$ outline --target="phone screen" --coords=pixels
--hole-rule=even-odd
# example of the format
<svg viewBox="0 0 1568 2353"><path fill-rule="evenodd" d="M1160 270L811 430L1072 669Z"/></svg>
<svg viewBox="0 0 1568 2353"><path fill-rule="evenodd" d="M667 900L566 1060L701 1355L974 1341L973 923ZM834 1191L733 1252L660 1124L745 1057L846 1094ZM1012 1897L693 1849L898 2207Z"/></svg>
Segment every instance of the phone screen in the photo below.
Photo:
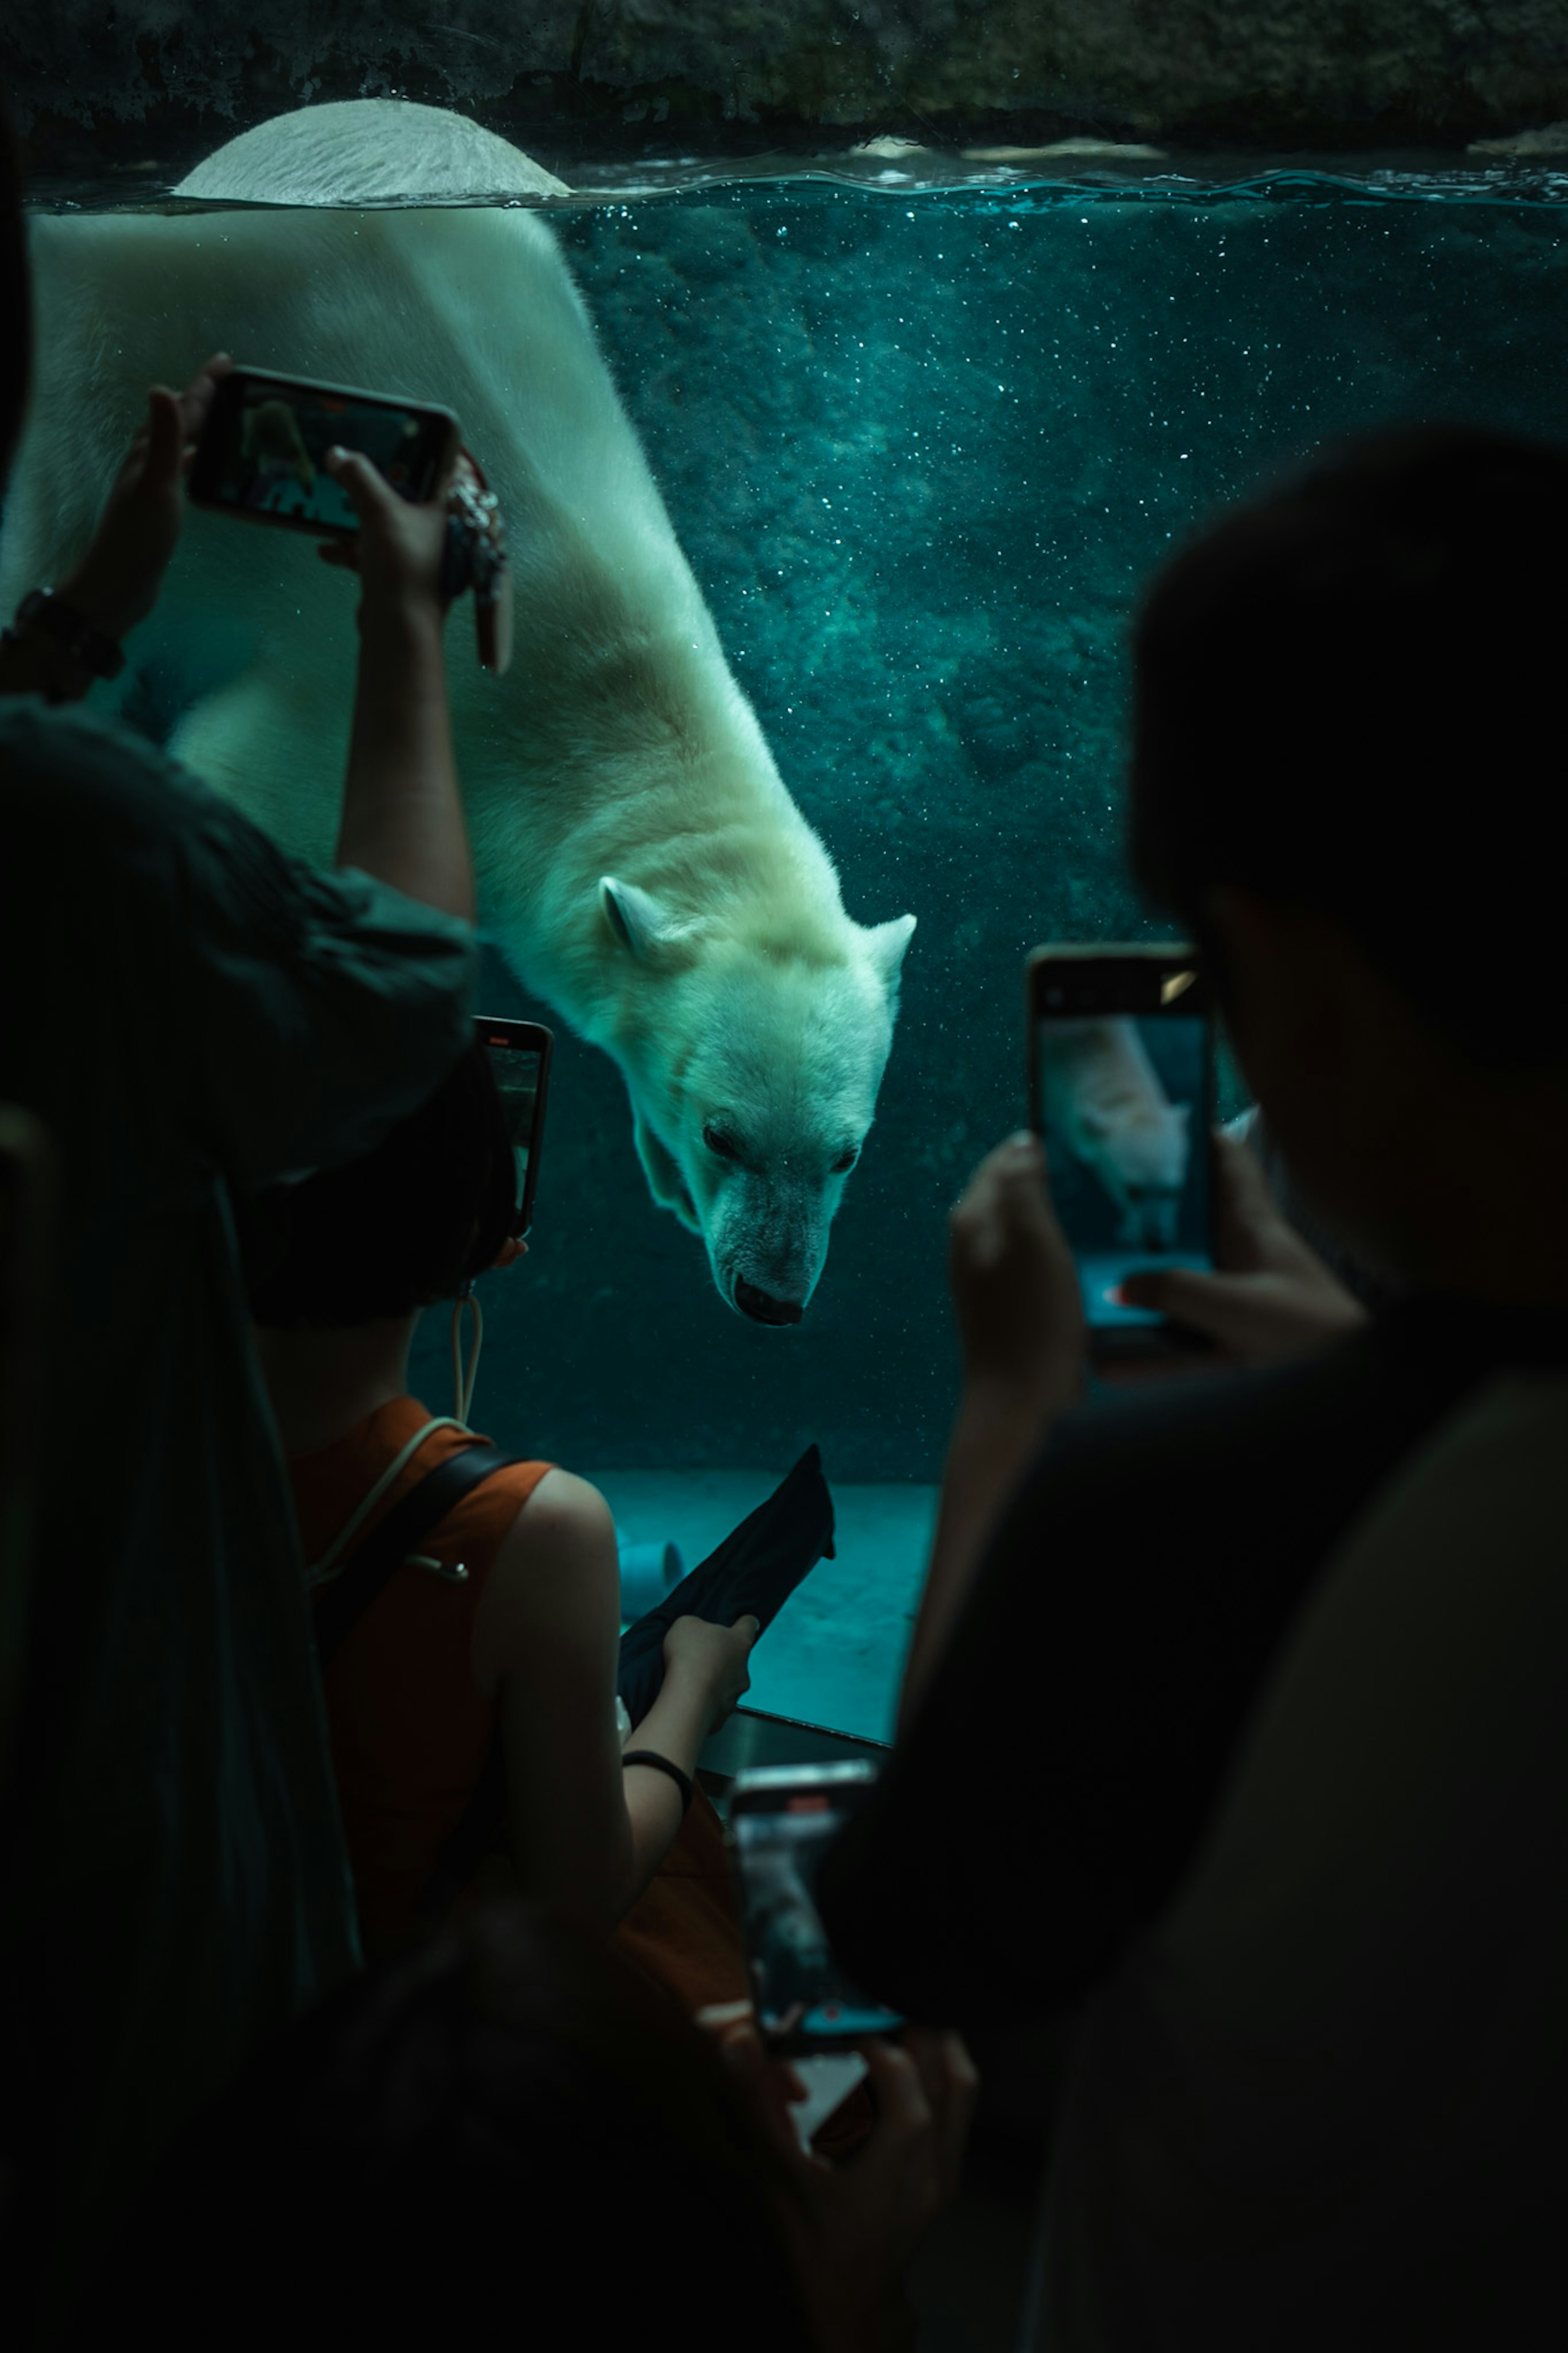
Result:
<svg viewBox="0 0 1568 2353"><path fill-rule="evenodd" d="M218 388L193 470L191 491L197 502L329 533L357 533L358 517L344 492L325 470L325 453L337 445L369 457L390 485L413 502L429 497L449 446L454 423L447 412L237 368Z"/></svg>
<svg viewBox="0 0 1568 2353"><path fill-rule="evenodd" d="M553 1033L539 1024L481 1018L475 1025L496 1082L503 1117L514 1157L513 1235L526 1235L532 1222Z"/></svg>
<svg viewBox="0 0 1568 2353"><path fill-rule="evenodd" d="M743 1931L760 2029L766 2040L785 2051L832 2050L866 2035L892 2032L904 2024L900 2015L867 1998L848 1978L833 1954L815 1901L816 1876L821 1859L874 1776L874 1767L854 1764L816 1768L771 1768L738 1776L730 1821L731 1849L740 1888Z"/></svg>
<svg viewBox="0 0 1568 2353"><path fill-rule="evenodd" d="M1213 1261L1209 1127L1212 1093L1212 1033L1208 1017L1200 1011L1038 1014L1034 1026L1035 1099L1048 1166L1053 1204L1078 1265L1087 1324L1097 1330L1161 1325L1164 1319L1153 1311L1121 1303L1119 1286L1133 1271L1173 1267L1210 1269Z"/></svg>

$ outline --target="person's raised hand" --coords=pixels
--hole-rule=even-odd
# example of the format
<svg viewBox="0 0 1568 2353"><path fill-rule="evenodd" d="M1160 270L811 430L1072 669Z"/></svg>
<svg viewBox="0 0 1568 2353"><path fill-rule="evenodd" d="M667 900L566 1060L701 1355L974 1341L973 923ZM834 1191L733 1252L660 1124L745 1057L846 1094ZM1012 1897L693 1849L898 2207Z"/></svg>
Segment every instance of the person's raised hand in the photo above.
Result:
<svg viewBox="0 0 1568 2353"><path fill-rule="evenodd" d="M118 639L152 612L180 535L184 513L184 477L218 385L234 364L226 353L210 358L179 395L161 385L149 390L147 417L136 434L110 490L89 549L58 590L62 599L104 634Z"/></svg>
<svg viewBox="0 0 1568 2353"><path fill-rule="evenodd" d="M747 1614L727 1628L693 1616L680 1616L668 1628L661 1649L667 1673L704 1691L709 1707L708 1727L710 1734L726 1721L749 1686L749 1656L760 1630L760 1620Z"/></svg>
<svg viewBox="0 0 1568 2353"><path fill-rule="evenodd" d="M969 1388L1001 1393L1042 1411L1077 1397L1083 1376L1084 1332L1081 1297L1075 1262L1049 1201L1044 1148L1034 1134L1021 1130L983 1160L949 1219L949 1282Z"/></svg>
<svg viewBox="0 0 1568 2353"><path fill-rule="evenodd" d="M445 584L448 521L447 491L464 470L477 486L478 477L466 455L456 451L427 501L409 501L396 492L365 455L336 448L327 451L323 465L353 505L360 525L355 536L322 543L317 550L323 563L360 574L365 616L417 614L441 619L448 603Z"/></svg>
<svg viewBox="0 0 1568 2353"><path fill-rule="evenodd" d="M901 2046L874 2038L858 2046L867 2059L877 2118L868 2138L839 2166L802 2149L787 2110L805 2092L794 2069L769 2059L752 2021L742 2015L718 2027L719 2040L734 2084L759 2134L770 2146L793 2194L776 2200L775 2215L793 2259L823 2353L857 2353L889 2342L888 2320L898 2309L904 2273L926 2229L956 2192L978 2088L977 2072L960 2036L910 2027Z"/></svg>
<svg viewBox="0 0 1568 2353"><path fill-rule="evenodd" d="M1231 1364L1256 1365L1289 1360L1341 1337L1366 1321L1366 1311L1287 1221L1274 1198L1262 1166L1248 1145L1219 1130L1215 1132L1216 1272L1183 1269L1148 1270L1124 1278L1120 1290L1129 1304L1152 1308L1207 1336Z"/></svg>

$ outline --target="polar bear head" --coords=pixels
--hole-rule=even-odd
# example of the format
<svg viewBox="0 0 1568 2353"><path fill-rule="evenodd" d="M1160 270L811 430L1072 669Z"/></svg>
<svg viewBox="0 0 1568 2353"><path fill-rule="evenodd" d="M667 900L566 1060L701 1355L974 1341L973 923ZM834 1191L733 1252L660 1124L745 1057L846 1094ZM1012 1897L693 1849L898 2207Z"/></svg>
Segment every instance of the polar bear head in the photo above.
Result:
<svg viewBox="0 0 1568 2353"><path fill-rule="evenodd" d="M704 1240L717 1289L732 1310L767 1325L798 1323L825 1264L830 1223L870 1125L892 1035L900 968L916 919L909 915L867 929L846 919L814 937L759 934L724 923L673 921L649 893L608 877L600 884L603 913L642 981L612 1047L632 1095L637 1145L654 1198Z"/></svg>

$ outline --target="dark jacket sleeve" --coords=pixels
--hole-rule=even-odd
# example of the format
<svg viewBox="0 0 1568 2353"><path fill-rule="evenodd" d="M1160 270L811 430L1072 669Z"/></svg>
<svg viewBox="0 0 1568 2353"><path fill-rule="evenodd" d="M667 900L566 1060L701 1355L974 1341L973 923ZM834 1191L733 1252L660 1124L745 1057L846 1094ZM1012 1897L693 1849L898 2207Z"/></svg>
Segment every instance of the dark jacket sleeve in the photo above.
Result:
<svg viewBox="0 0 1568 2353"><path fill-rule="evenodd" d="M114 1029L117 1069L134 1072L148 1113L141 1158L152 1166L175 1134L241 1187L293 1176L372 1149L392 1124L428 1096L469 1039L476 957L470 927L352 871L322 871L284 853L249 820L151 744L86 712L55 712L29 697L0 704L0 807L6 843L6 970L37 1004L37 1045L66 997L92 999L92 1019Z"/></svg>
<svg viewBox="0 0 1568 2353"><path fill-rule="evenodd" d="M1093 1405L1067 1419L1034 1464L1003 1518L944 1659L868 1809L842 1835L822 1867L818 1899L835 1950L867 1991L918 2019L957 2024L1073 2007L1107 1975L1132 1934L1163 1907L1191 1858L1267 1663L1323 1550L1382 1461L1332 1460L1337 1377L1326 1366L1199 1382L1187 1396Z"/></svg>
<svg viewBox="0 0 1568 2353"><path fill-rule="evenodd" d="M370 1151L394 1123L426 1100L471 1039L476 949L469 927L353 870L322 872L287 857L231 811L221 810L192 845L193 1035L198 1087L216 1155L226 1173L244 1186L297 1176Z"/></svg>

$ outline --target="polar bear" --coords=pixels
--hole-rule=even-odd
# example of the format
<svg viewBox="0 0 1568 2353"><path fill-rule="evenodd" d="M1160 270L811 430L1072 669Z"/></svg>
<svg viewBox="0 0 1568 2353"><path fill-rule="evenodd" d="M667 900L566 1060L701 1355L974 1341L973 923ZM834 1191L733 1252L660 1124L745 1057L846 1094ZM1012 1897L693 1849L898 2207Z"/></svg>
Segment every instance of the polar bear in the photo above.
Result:
<svg viewBox="0 0 1568 2353"><path fill-rule="evenodd" d="M513 665L500 681L478 669L461 613L448 642L454 723L484 926L526 985L620 1065L631 1097L637 1149L654 1198L704 1239L718 1291L731 1308L768 1325L797 1323L820 1275L832 1216L869 1126L892 1035L900 970L914 917L864 927L847 915L831 858L789 797L682 553L551 229L526 206L455 202L466 195L535 196L562 185L516 150L455 114L405 101L365 100L309 108L249 131L212 155L176 193L251 209L37 218L31 227L39 349L33 404L0 545L0 599L61 574L79 551L151 381L180 382L215 347L249 364L451 406L507 515L516 595ZM133 641L134 666L184 680L174 751L292 850L330 860L347 739L354 598L306 538L193 512L156 617ZM408 191L431 200L416 210L374 207Z"/></svg>
<svg viewBox="0 0 1568 2353"><path fill-rule="evenodd" d="M1186 1180L1190 1151L1190 1106L1169 1102L1131 1017L1053 1021L1045 1034L1042 1056L1043 1100L1047 1131L1094 1174L1119 1212L1119 1244L1127 1249L1168 1251L1175 1249L1180 1200Z"/></svg>

